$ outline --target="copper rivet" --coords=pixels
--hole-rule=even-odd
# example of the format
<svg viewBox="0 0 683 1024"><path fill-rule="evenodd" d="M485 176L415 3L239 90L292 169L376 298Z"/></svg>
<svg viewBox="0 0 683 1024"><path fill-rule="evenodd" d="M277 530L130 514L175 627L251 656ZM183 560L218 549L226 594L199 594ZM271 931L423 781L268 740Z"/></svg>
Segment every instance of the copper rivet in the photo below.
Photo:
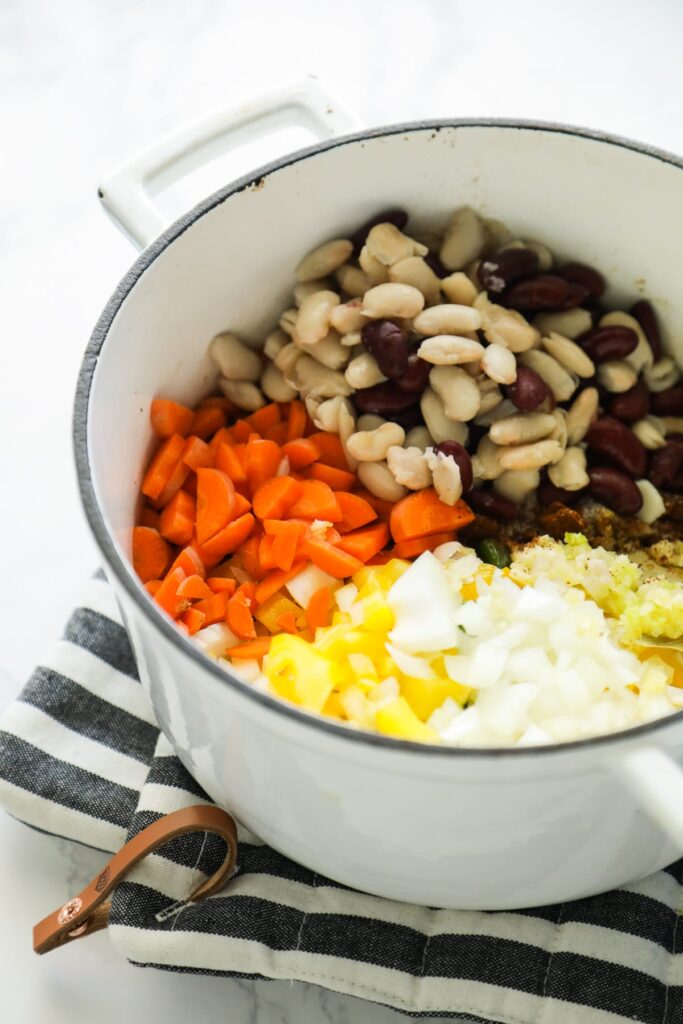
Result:
<svg viewBox="0 0 683 1024"><path fill-rule="evenodd" d="M65 904L58 913L58 923L62 925L66 924L77 916L82 907L82 900L78 897L74 897Z"/></svg>

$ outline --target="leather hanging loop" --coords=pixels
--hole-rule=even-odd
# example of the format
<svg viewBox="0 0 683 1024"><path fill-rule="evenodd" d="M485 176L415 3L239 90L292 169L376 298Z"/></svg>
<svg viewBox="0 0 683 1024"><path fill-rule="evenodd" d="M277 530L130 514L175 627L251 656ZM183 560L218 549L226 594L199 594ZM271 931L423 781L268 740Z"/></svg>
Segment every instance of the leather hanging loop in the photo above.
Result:
<svg viewBox="0 0 683 1024"><path fill-rule="evenodd" d="M191 901L198 901L217 891L227 882L234 868L238 847L235 821L228 813L213 805L197 805L168 814L150 825L124 845L84 890L41 921L33 928L33 946L36 953L41 954L108 926L110 903L108 897L134 866L148 855L176 837L196 832L209 832L217 835L225 841L227 847L225 859L215 874L205 881L187 898Z"/></svg>

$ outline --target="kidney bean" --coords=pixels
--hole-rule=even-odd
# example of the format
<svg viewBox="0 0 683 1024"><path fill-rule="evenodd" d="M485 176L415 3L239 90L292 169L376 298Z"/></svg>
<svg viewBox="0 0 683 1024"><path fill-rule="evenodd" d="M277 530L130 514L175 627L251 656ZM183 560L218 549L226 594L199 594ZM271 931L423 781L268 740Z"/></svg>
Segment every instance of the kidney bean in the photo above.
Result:
<svg viewBox="0 0 683 1024"><path fill-rule="evenodd" d="M650 462L648 478L656 488L666 490L670 489L672 485L683 472L683 444L673 441L668 441L665 446L652 452Z"/></svg>
<svg viewBox="0 0 683 1024"><path fill-rule="evenodd" d="M477 514L487 516L494 520L512 521L517 517L518 511L517 507L513 502L494 492L480 488L475 488L468 492L467 502Z"/></svg>
<svg viewBox="0 0 683 1024"><path fill-rule="evenodd" d="M571 506L575 504L581 496L581 490L569 491L554 485L549 479L545 478L540 482L537 492L537 497L540 503L546 506L558 502L567 506Z"/></svg>
<svg viewBox="0 0 683 1024"><path fill-rule="evenodd" d="M521 248L504 250L493 256L482 261L478 270L478 277L483 287L487 292L497 294L501 293L509 286L520 279L528 277L538 271L539 259L538 254L531 249Z"/></svg>
<svg viewBox="0 0 683 1024"><path fill-rule="evenodd" d="M566 280L554 275L545 274L527 278L519 281L506 290L503 297L505 305L522 312L531 312L561 309L569 294L569 284Z"/></svg>
<svg viewBox="0 0 683 1024"><path fill-rule="evenodd" d="M622 359L633 351L638 345L638 335L632 328L621 326L605 326L592 329L579 336L576 340L593 361L597 363L615 359Z"/></svg>
<svg viewBox="0 0 683 1024"><path fill-rule="evenodd" d="M416 351L409 353L408 360L408 365L404 374L395 381L397 387L402 391L414 394L421 394L427 386L432 365L418 356Z"/></svg>
<svg viewBox="0 0 683 1024"><path fill-rule="evenodd" d="M569 291L567 297L562 304L558 307L558 311L563 311L584 305L591 297L590 291L584 286L575 282L569 282Z"/></svg>
<svg viewBox="0 0 683 1024"><path fill-rule="evenodd" d="M631 423L637 422L648 414L650 407L650 391L643 380L639 380L633 387L626 391L613 397L608 407L610 415L624 421Z"/></svg>
<svg viewBox="0 0 683 1024"><path fill-rule="evenodd" d="M679 385L654 395L652 398L652 409L655 414L661 416L674 416L683 415L683 385Z"/></svg>
<svg viewBox="0 0 683 1024"><path fill-rule="evenodd" d="M638 321L649 343L655 362L662 358L663 351L659 326L655 310L650 302L646 300L640 300L633 305L629 311L632 316Z"/></svg>
<svg viewBox="0 0 683 1024"><path fill-rule="evenodd" d="M354 403L359 413L363 414L367 413L379 415L392 420L399 413L415 405L416 397L413 393L400 391L392 380L368 388L357 390L353 396Z"/></svg>
<svg viewBox="0 0 683 1024"><path fill-rule="evenodd" d="M445 267L436 253L430 251L423 257L424 261L436 275L437 277L442 278L449 276L451 272Z"/></svg>
<svg viewBox="0 0 683 1024"><path fill-rule="evenodd" d="M391 379L396 379L401 377L407 372L409 363L408 356L408 347L406 337L402 328L392 320L380 319L368 322L362 329L361 337L364 344L379 366L382 373Z"/></svg>
<svg viewBox="0 0 683 1024"><path fill-rule="evenodd" d="M452 440L446 440L433 447L435 451L449 457L453 458L457 465L460 471L462 487L463 493L467 493L472 488L473 476L472 465L470 456L464 446L457 442Z"/></svg>
<svg viewBox="0 0 683 1024"><path fill-rule="evenodd" d="M511 402L519 409L523 411L532 411L538 408L550 394L549 388L537 372L530 368L518 364L516 381L507 387L507 395Z"/></svg>
<svg viewBox="0 0 683 1024"><path fill-rule="evenodd" d="M424 420L419 403L416 403L391 415L391 420L401 426L407 432L418 426L424 426ZM412 395L414 400L416 395Z"/></svg>
<svg viewBox="0 0 683 1024"><path fill-rule="evenodd" d="M401 208L392 208L383 211L372 217L354 232L348 236L353 244L353 251L355 255L359 254L364 244L371 229L378 224L387 222L391 223L401 231L406 226L409 214Z"/></svg>
<svg viewBox="0 0 683 1024"><path fill-rule="evenodd" d="M642 478L645 474L647 462L647 451L630 428L620 421L610 416L601 416L589 428L585 439L591 453L613 465L636 479Z"/></svg>
<svg viewBox="0 0 683 1024"><path fill-rule="evenodd" d="M642 506L643 498L637 486L629 476L611 467L599 466L591 468L588 472L590 480L589 489L590 493L601 502L619 515L635 515Z"/></svg>
<svg viewBox="0 0 683 1024"><path fill-rule="evenodd" d="M604 294L606 283L601 273L591 266L575 261L569 261L557 270L557 275L568 281L583 286L592 297L599 298Z"/></svg>

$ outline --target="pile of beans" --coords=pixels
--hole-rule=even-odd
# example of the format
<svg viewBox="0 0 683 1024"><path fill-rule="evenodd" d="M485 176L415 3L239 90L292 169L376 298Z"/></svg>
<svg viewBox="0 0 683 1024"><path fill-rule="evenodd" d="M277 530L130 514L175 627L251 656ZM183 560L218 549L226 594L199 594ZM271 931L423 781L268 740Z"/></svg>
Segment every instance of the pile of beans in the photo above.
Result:
<svg viewBox="0 0 683 1024"><path fill-rule="evenodd" d="M404 210L384 211L346 238L330 240L304 257L295 269L294 305L284 311L258 353L228 332L213 338L211 352L220 369L222 390L241 410L254 411L268 401L285 402L300 396L317 428L339 434L350 464L365 487L379 498L395 502L409 491L434 486L443 501L452 505L464 494L474 511L501 520L515 518L518 506L535 493L543 505L557 501L571 505L587 493L622 515L634 515L651 524L666 511L661 492L683 492L683 387L680 368L663 350L655 309L642 298L627 312L603 307L606 281L596 269L575 261L559 265L543 243L515 238L501 222L482 218L468 206L456 210L441 237L419 241L405 232L408 216Z"/></svg>

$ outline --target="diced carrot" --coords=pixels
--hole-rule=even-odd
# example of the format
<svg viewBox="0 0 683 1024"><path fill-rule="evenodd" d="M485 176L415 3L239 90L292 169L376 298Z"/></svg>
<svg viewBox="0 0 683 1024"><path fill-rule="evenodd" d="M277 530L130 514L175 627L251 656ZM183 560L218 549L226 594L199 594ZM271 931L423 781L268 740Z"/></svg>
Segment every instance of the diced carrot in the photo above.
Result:
<svg viewBox="0 0 683 1024"><path fill-rule="evenodd" d="M304 534L310 529L310 524L307 520L290 518L286 520L276 519L265 519L262 524L265 534L271 536L276 537L284 532L288 532L292 526L296 526L300 536Z"/></svg>
<svg viewBox="0 0 683 1024"><path fill-rule="evenodd" d="M216 564L228 554L236 551L251 533L255 520L250 512L236 519L200 546L201 553L205 558L205 564Z"/></svg>
<svg viewBox="0 0 683 1024"><path fill-rule="evenodd" d="M247 443L245 454L245 467L250 495L254 495L260 486L275 477L283 457L281 447L274 442L262 439L252 440Z"/></svg>
<svg viewBox="0 0 683 1024"><path fill-rule="evenodd" d="M212 463L212 455L209 447L204 440L194 435L190 435L186 440L182 458L182 462L192 470L196 471L199 467L209 467Z"/></svg>
<svg viewBox="0 0 683 1024"><path fill-rule="evenodd" d="M144 506L140 514L138 525L152 528L158 530L160 525L160 514L148 506Z"/></svg>
<svg viewBox="0 0 683 1024"><path fill-rule="evenodd" d="M153 580L149 580L143 585L150 595L154 596L162 584L162 579L155 579Z"/></svg>
<svg viewBox="0 0 683 1024"><path fill-rule="evenodd" d="M203 600L211 597L213 592L207 585L203 578L198 573L187 577L180 585L178 589L178 595L184 598L195 600Z"/></svg>
<svg viewBox="0 0 683 1024"><path fill-rule="evenodd" d="M303 402L297 399L293 399L289 404L289 408L287 424L287 441L289 442L299 438L303 438L306 425L307 415L305 406Z"/></svg>
<svg viewBox="0 0 683 1024"><path fill-rule="evenodd" d="M191 472L185 480L182 489L190 495L196 503L197 491L197 483L196 472Z"/></svg>
<svg viewBox="0 0 683 1024"><path fill-rule="evenodd" d="M309 474L310 478L320 480L328 484L334 491L347 492L353 489L357 482L355 475L349 471L326 465L320 461L310 466Z"/></svg>
<svg viewBox="0 0 683 1024"><path fill-rule="evenodd" d="M195 545L191 544L182 549L172 564L169 571L172 571L178 568L182 569L186 576L196 574L203 578L206 574L205 566Z"/></svg>
<svg viewBox="0 0 683 1024"><path fill-rule="evenodd" d="M326 432L316 432L311 434L309 439L314 442L320 451L320 461L325 464L335 467L342 470L348 470L348 465L342 444L338 435Z"/></svg>
<svg viewBox="0 0 683 1024"><path fill-rule="evenodd" d="M228 475L215 468L200 468L197 472L197 499L196 520L197 538L202 546L230 523L233 517L235 502L235 490L233 482Z"/></svg>
<svg viewBox="0 0 683 1024"><path fill-rule="evenodd" d="M224 443L218 445L214 458L214 466L228 475L236 485L246 482L246 474L241 461L234 446Z"/></svg>
<svg viewBox="0 0 683 1024"><path fill-rule="evenodd" d="M317 480L303 481L301 494L289 511L289 516L298 518L327 520L331 522L339 522L342 518L342 512L332 489L324 482Z"/></svg>
<svg viewBox="0 0 683 1024"><path fill-rule="evenodd" d="M287 439L287 424L284 420L275 424L264 431L263 436L265 439L273 441L279 445L283 445Z"/></svg>
<svg viewBox="0 0 683 1024"><path fill-rule="evenodd" d="M237 585L236 580L233 578L212 576L206 580L207 585L211 592L216 593L226 592L230 597L235 592Z"/></svg>
<svg viewBox="0 0 683 1024"><path fill-rule="evenodd" d="M377 497L370 492L364 489L357 489L355 493L355 497L362 497L375 511L379 519L383 521L388 521L395 503Z"/></svg>
<svg viewBox="0 0 683 1024"><path fill-rule="evenodd" d="M277 618L276 623L280 630L292 634L296 634L298 631L296 619L293 611L289 610L284 612Z"/></svg>
<svg viewBox="0 0 683 1024"><path fill-rule="evenodd" d="M195 607L185 610L180 616L180 622L184 624L187 628L189 636L193 636L206 624L206 618L205 614Z"/></svg>
<svg viewBox="0 0 683 1024"><path fill-rule="evenodd" d="M281 414L280 409L277 403L271 403L264 406L244 418L254 432L264 435L264 431L281 422Z"/></svg>
<svg viewBox="0 0 683 1024"><path fill-rule="evenodd" d="M225 620L230 629L241 639L246 640L255 638L256 634L253 617L245 596L236 592L229 600L226 607Z"/></svg>
<svg viewBox="0 0 683 1024"><path fill-rule="evenodd" d="M241 553L243 568L253 579L258 580L264 576L266 571L261 565L259 559L259 551L260 537L253 533L241 546Z"/></svg>
<svg viewBox="0 0 683 1024"><path fill-rule="evenodd" d="M324 540L312 536L307 539L305 546L306 552L313 563L333 577L341 579L351 576L361 568L363 564L360 560L336 547Z"/></svg>
<svg viewBox="0 0 683 1024"><path fill-rule="evenodd" d="M255 660L260 661L268 652L272 638L269 636L263 636L236 646L229 649L228 656L233 659L240 660Z"/></svg>
<svg viewBox="0 0 683 1024"><path fill-rule="evenodd" d="M303 438L298 438L288 441L282 447L282 454L288 458L291 469L296 470L301 470L315 462L320 456L320 450L314 442L309 439Z"/></svg>
<svg viewBox="0 0 683 1024"><path fill-rule="evenodd" d="M444 533L431 535L401 542L395 545L391 552L394 557L406 559L412 559L416 558L425 551L433 551L442 544L452 541L457 537L454 531Z"/></svg>
<svg viewBox="0 0 683 1024"><path fill-rule="evenodd" d="M162 577L168 564L170 556L169 546L156 529L146 526L135 526L132 533L132 557L134 569L143 583Z"/></svg>
<svg viewBox="0 0 683 1024"><path fill-rule="evenodd" d="M253 432L252 427L243 419L239 419L231 426L231 443L242 443L247 442L250 436Z"/></svg>
<svg viewBox="0 0 683 1024"><path fill-rule="evenodd" d="M180 489L166 506L161 514L160 523L160 532L162 536L173 543L182 546L189 544L192 540L196 507L194 499L185 491Z"/></svg>
<svg viewBox="0 0 683 1024"><path fill-rule="evenodd" d="M390 535L389 526L385 523L380 522L344 535L339 543L339 548L365 563L389 543Z"/></svg>
<svg viewBox="0 0 683 1024"><path fill-rule="evenodd" d="M188 606L189 602L178 595L178 589L180 585L186 577L182 569L176 567L168 573L157 590L154 596L155 601L172 617L175 618Z"/></svg>
<svg viewBox="0 0 683 1024"><path fill-rule="evenodd" d="M208 443L212 458L214 460L219 446L224 443L231 445L234 443L233 432L233 428L223 427L216 432Z"/></svg>
<svg viewBox="0 0 683 1024"><path fill-rule="evenodd" d="M275 570L264 577L262 581L257 584L255 594L255 598L258 605L263 604L291 579L304 569L306 564L304 561L299 561L293 565L289 571Z"/></svg>
<svg viewBox="0 0 683 1024"><path fill-rule="evenodd" d="M217 406L205 406L196 410L193 417L191 425L191 432L201 438L205 440L211 437L218 430L226 426L227 418L225 411L221 408Z"/></svg>
<svg viewBox="0 0 683 1024"><path fill-rule="evenodd" d="M158 499L153 504L160 510L164 508L172 498L187 482L191 472L181 459L180 459L174 468L167 482ZM190 486L189 491L192 491Z"/></svg>
<svg viewBox="0 0 683 1024"><path fill-rule="evenodd" d="M391 549L390 551L384 550L373 556L366 562L366 566L378 566L385 565L395 557L395 549Z"/></svg>
<svg viewBox="0 0 683 1024"><path fill-rule="evenodd" d="M157 501L168 484L173 473L182 456L185 443L183 436L176 433L165 440L160 446L151 460L142 482L141 489L142 493L152 500Z"/></svg>
<svg viewBox="0 0 683 1024"><path fill-rule="evenodd" d="M248 512L252 511L252 503L243 495L236 491L233 513L233 519L237 519Z"/></svg>
<svg viewBox="0 0 683 1024"><path fill-rule="evenodd" d="M222 395L211 395L203 398L197 403L197 408L200 408L216 406L222 409L228 416L233 415L236 411L236 409L232 402L226 397Z"/></svg>
<svg viewBox="0 0 683 1024"><path fill-rule="evenodd" d="M255 492L253 496L253 509L256 516L260 519L280 519L284 517L297 500L302 492L302 484L287 475L282 475L271 479L262 484Z"/></svg>
<svg viewBox="0 0 683 1024"><path fill-rule="evenodd" d="M277 568L275 561L274 548L275 540L275 536L269 535L265 535L261 537L259 545L259 561L262 568L267 570Z"/></svg>
<svg viewBox="0 0 683 1024"><path fill-rule="evenodd" d="M286 571L290 570L296 558L300 538L303 532L300 524L293 522L283 523L283 529L275 535L272 551L274 567Z"/></svg>
<svg viewBox="0 0 683 1024"><path fill-rule="evenodd" d="M228 594L225 592L216 594L212 593L209 597L196 603L193 607L205 615L205 621L204 625L208 626L225 620L228 598Z"/></svg>
<svg viewBox="0 0 683 1024"><path fill-rule="evenodd" d="M330 624L332 611L332 591L330 587L324 586L315 592L310 598L306 608L306 614L309 628L315 634L316 629L320 627L325 627Z"/></svg>
<svg viewBox="0 0 683 1024"><path fill-rule="evenodd" d="M397 543L430 535L447 532L461 528L473 521L474 515L464 501L459 500L452 507L443 503L433 487L413 493L401 499L394 505L390 517L390 526L393 539Z"/></svg>
<svg viewBox="0 0 683 1024"><path fill-rule="evenodd" d="M342 513L342 518L337 524L339 531L343 534L359 528L377 519L377 513L371 504L364 498L356 494L352 494L345 491L335 491L335 497Z"/></svg>
<svg viewBox="0 0 683 1024"><path fill-rule="evenodd" d="M150 411L152 429L159 438L167 438L175 434L184 436L189 433L194 415L191 409L170 399L157 398L152 401Z"/></svg>

